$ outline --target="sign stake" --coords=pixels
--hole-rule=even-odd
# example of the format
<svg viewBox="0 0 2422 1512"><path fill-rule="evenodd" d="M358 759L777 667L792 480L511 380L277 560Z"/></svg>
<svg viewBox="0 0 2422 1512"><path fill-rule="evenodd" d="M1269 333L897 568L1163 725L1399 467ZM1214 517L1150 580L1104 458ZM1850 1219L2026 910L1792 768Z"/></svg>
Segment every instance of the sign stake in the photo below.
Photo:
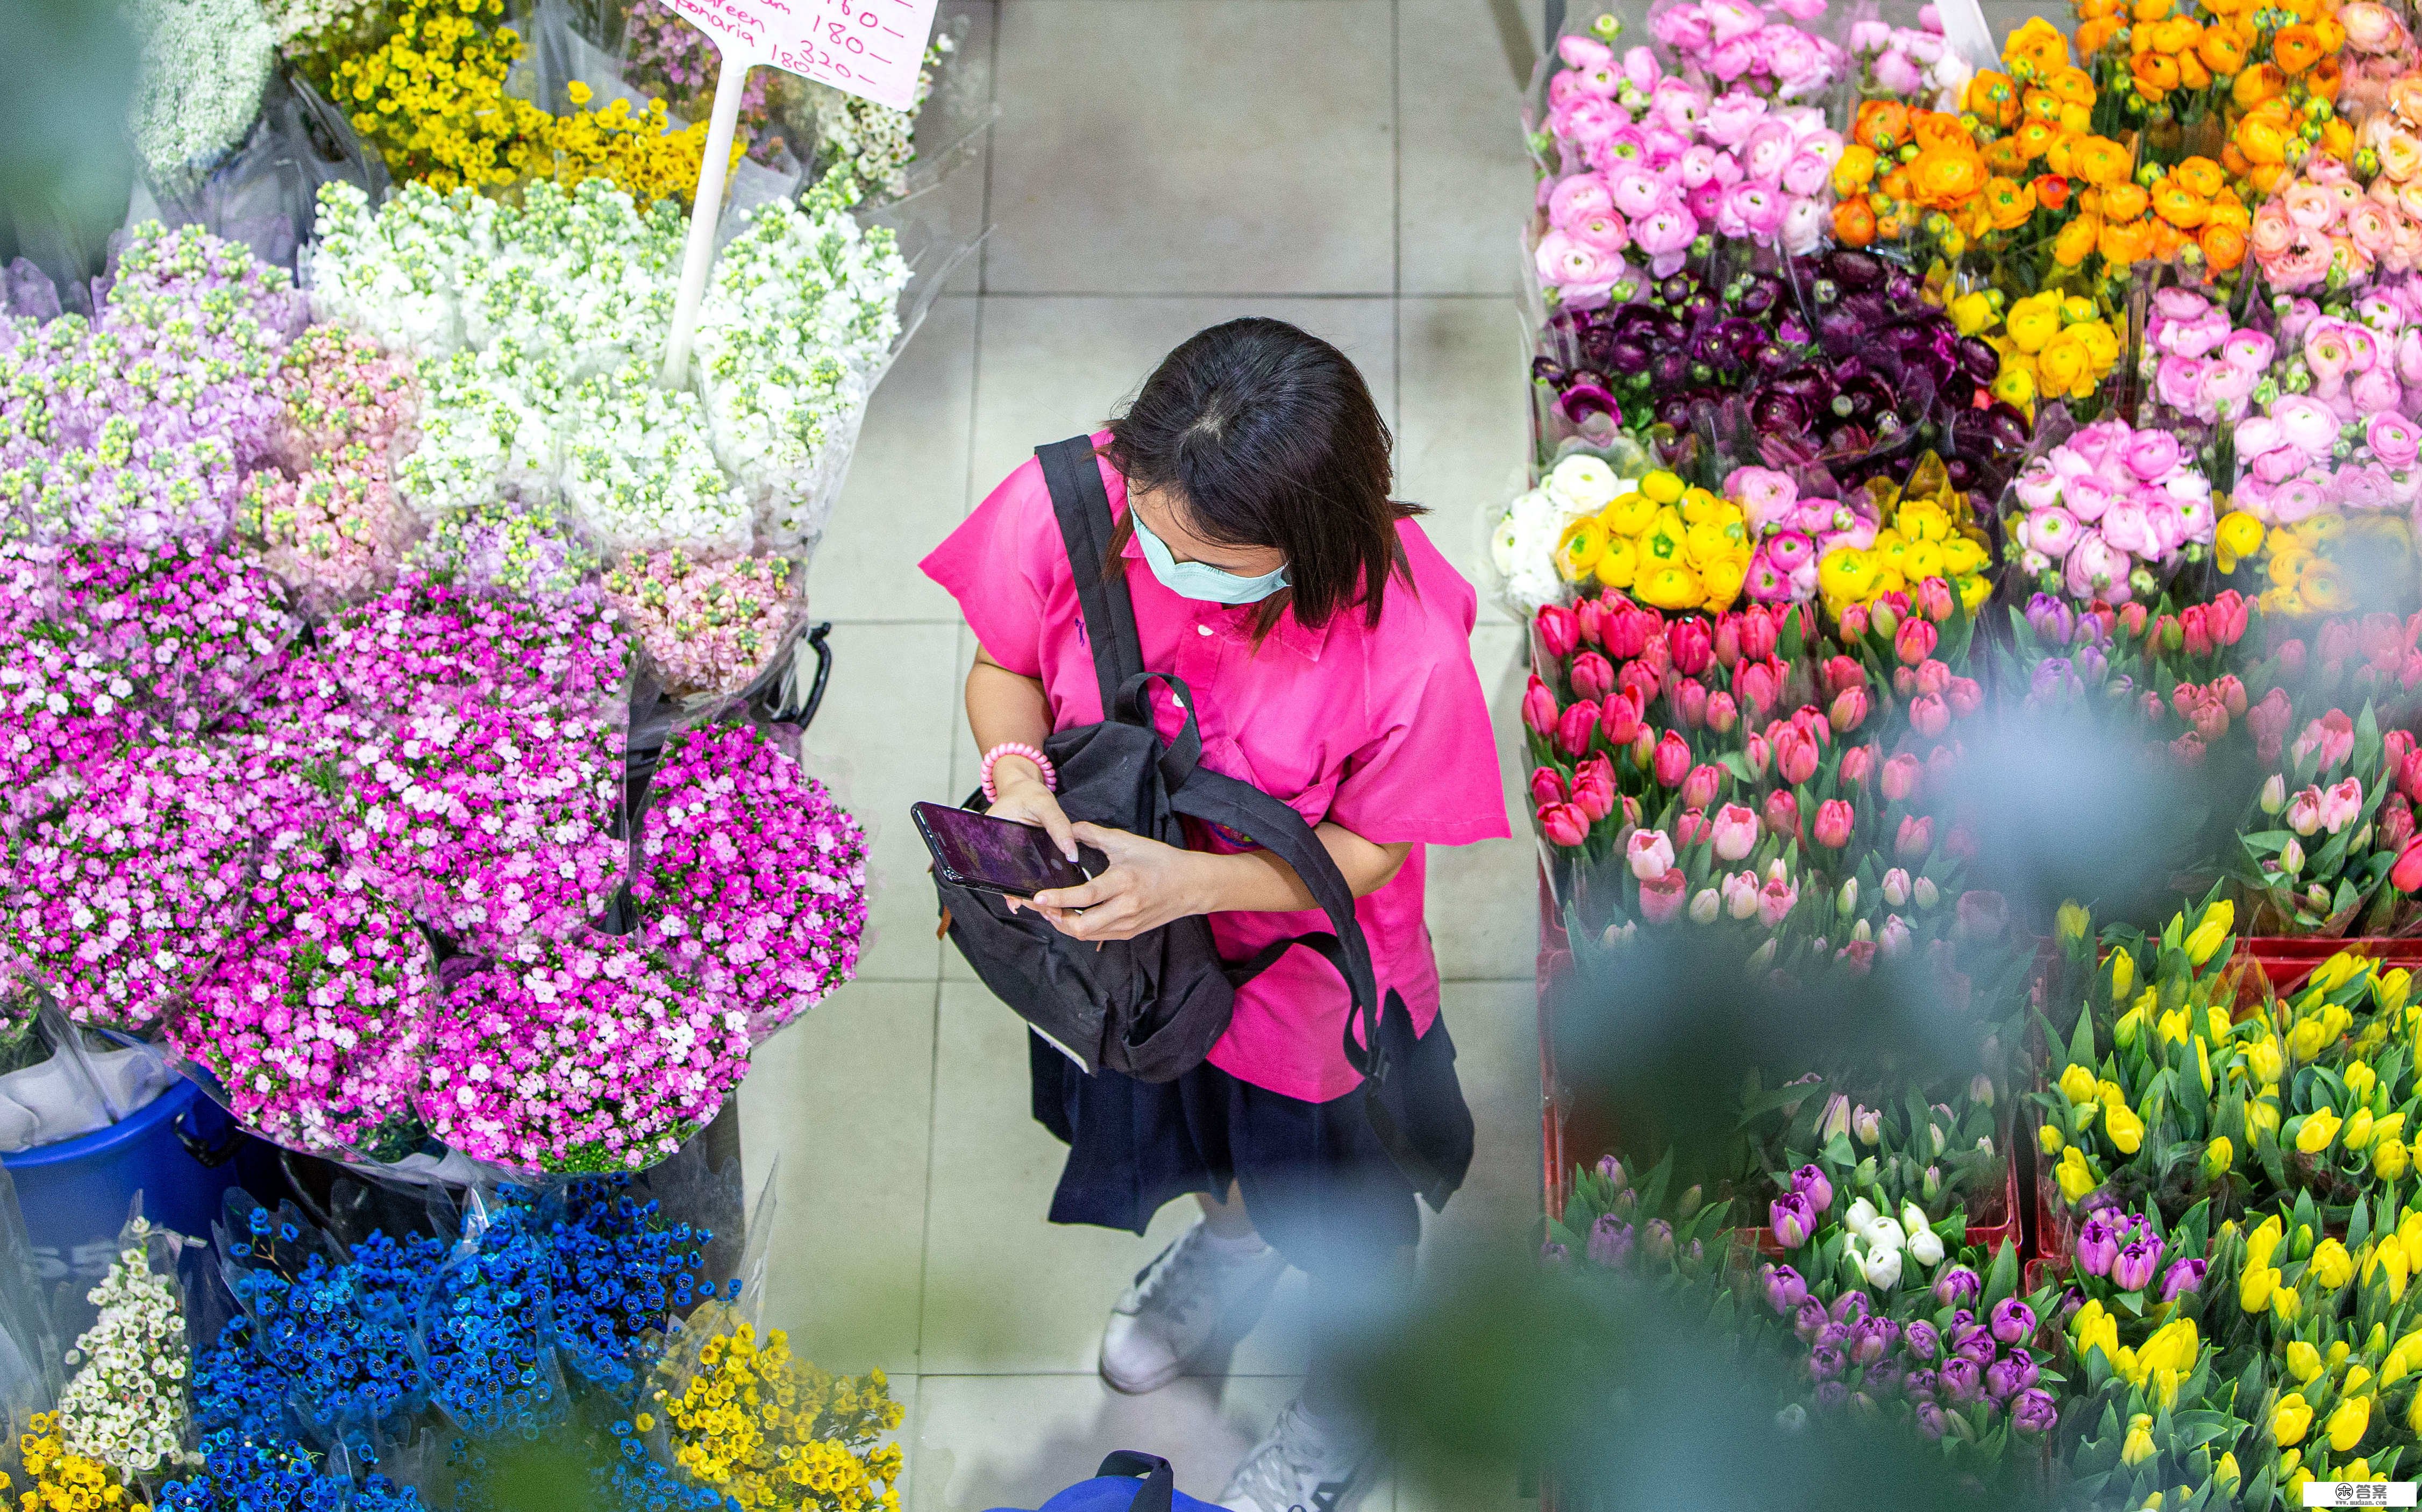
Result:
<svg viewBox="0 0 2422 1512"><path fill-rule="evenodd" d="M706 141L689 222L681 276L662 370L663 386L677 389L686 386L693 341L710 269L748 63L721 46L718 39L719 68Z"/></svg>

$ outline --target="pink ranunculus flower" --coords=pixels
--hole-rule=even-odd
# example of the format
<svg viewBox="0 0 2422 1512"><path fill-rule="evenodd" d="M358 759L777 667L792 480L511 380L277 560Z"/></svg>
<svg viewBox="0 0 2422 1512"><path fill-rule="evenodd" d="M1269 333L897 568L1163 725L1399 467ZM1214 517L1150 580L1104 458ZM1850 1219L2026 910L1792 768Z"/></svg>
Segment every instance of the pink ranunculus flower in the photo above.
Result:
<svg viewBox="0 0 2422 1512"><path fill-rule="evenodd" d="M1720 46L1728 41L1753 35L1765 24L1765 19L1757 5L1749 0L1700 0L1700 8L1706 16L1711 41Z"/></svg>
<svg viewBox="0 0 2422 1512"><path fill-rule="evenodd" d="M1557 52L1565 63L1574 70L1586 70L1611 61L1614 55L1612 49L1598 39L1581 34L1567 34L1558 39Z"/></svg>
<svg viewBox="0 0 2422 1512"><path fill-rule="evenodd" d="M2249 231L2250 245L2257 258L2268 259L2284 255L2295 240L2295 227L2288 220L2284 208L2275 202L2266 202L2254 214Z"/></svg>
<svg viewBox="0 0 2422 1512"><path fill-rule="evenodd" d="M1813 198L1795 198L1785 213L1780 239L1784 251L1791 256L1804 256L1816 251L1823 242L1830 228L1831 219L1827 206Z"/></svg>
<svg viewBox="0 0 2422 1512"><path fill-rule="evenodd" d="M2012 487L2019 501L2030 510L2039 510L2054 503L2061 498L2061 479L2049 458L2037 457L2029 461L2013 482Z"/></svg>
<svg viewBox="0 0 2422 1512"><path fill-rule="evenodd" d="M1686 3L1668 8L1651 18L1649 24L1652 34L1668 48L1688 57L1712 45L1712 30L1704 7L1695 3Z"/></svg>
<svg viewBox="0 0 2422 1512"><path fill-rule="evenodd" d="M2065 558L2082 533L2082 528L2074 515L2065 509L2053 506L2029 512L2019 528L2023 545L2055 560Z"/></svg>
<svg viewBox="0 0 2422 1512"><path fill-rule="evenodd" d="M2337 438L2340 424L2328 407L2308 396L2297 396L2280 402L2272 408L2272 415L2279 423L2284 440L2310 457L2328 454Z"/></svg>
<svg viewBox="0 0 2422 1512"><path fill-rule="evenodd" d="M2307 367L2319 381L2329 383L2342 379L2352 365L2352 354L2346 332L2347 323L2331 317L2314 322L2307 329L2303 341L2302 354Z"/></svg>
<svg viewBox="0 0 2422 1512"><path fill-rule="evenodd" d="M2347 398L2351 409L2351 418L2395 410L2399 407L2403 398L2403 390L2389 364L2383 364L2369 369L2358 375L2348 387Z"/></svg>
<svg viewBox="0 0 2422 1512"><path fill-rule="evenodd" d="M2278 483L2270 493L2270 511L2273 523L2284 526L2296 524L2320 512L2328 506L2328 492L2321 482L2310 476L2300 474Z"/></svg>
<svg viewBox="0 0 2422 1512"><path fill-rule="evenodd" d="M2202 384L2194 409L2198 417L2207 420L2227 417L2235 418L2243 413L2260 375L2258 371L2240 368L2224 361L2213 361L2205 365Z"/></svg>
<svg viewBox="0 0 2422 1512"><path fill-rule="evenodd" d="M1784 190L1795 196L1807 197L1816 195L1826 186L1832 167L1823 156L1803 148L1796 152L1785 164L1780 173L1779 181Z"/></svg>
<svg viewBox="0 0 2422 1512"><path fill-rule="evenodd" d="M1628 226L1620 216L1610 212L1582 220L1569 228L1569 233L1575 240L1602 253L1619 253L1629 244Z"/></svg>
<svg viewBox="0 0 2422 1512"><path fill-rule="evenodd" d="M2371 416L2365 425L2365 444L2378 461L2394 470L2414 465L2422 449L2422 428L2401 414L2381 413Z"/></svg>
<svg viewBox="0 0 2422 1512"><path fill-rule="evenodd" d="M2162 355L2155 364L2154 382L2156 395L2162 403L2172 409L2209 419L2202 410L2208 370L2215 365L2195 357L2172 353Z"/></svg>
<svg viewBox="0 0 2422 1512"><path fill-rule="evenodd" d="M1607 179L1595 173L1581 173L1568 176L1555 184L1549 195L1549 209L1551 226L1568 230L1575 223L1592 216L1602 215L1614 209L1614 202Z"/></svg>
<svg viewBox="0 0 2422 1512"><path fill-rule="evenodd" d="M2090 525L2100 521L2117 495L2112 487L2096 477L2073 477L2066 480L2061 496L2061 502L2079 521Z"/></svg>
<svg viewBox="0 0 2422 1512"><path fill-rule="evenodd" d="M1611 207L1631 221L1654 213L1666 200L1667 187L1659 176L1644 168L1629 168L1617 171L1609 177Z"/></svg>
<svg viewBox="0 0 2422 1512"><path fill-rule="evenodd" d="M1745 91L1729 91L1714 101L1706 110L1701 131L1707 140L1722 147L1732 148L1746 140L1750 133L1764 119L1769 104L1764 99Z"/></svg>
<svg viewBox="0 0 2422 1512"><path fill-rule="evenodd" d="M2084 531L2065 559L2064 579L2072 597L2083 599L2101 598L2114 603L2125 603L2130 596L2129 573L2131 560L2104 539L2099 529Z"/></svg>
<svg viewBox="0 0 2422 1512"><path fill-rule="evenodd" d="M2158 480L2180 465L2184 453L2177 436L2170 432L2160 430L2143 430L2135 433L2127 444L2125 458L2127 468L2138 480L2150 481Z"/></svg>
<svg viewBox="0 0 2422 1512"><path fill-rule="evenodd" d="M1736 222L1740 229L1725 233L1763 241L1772 238L1782 230L1785 198L1774 190L1760 184L1744 181L1727 190L1718 216L1721 229L1726 221Z"/></svg>
<svg viewBox="0 0 2422 1512"><path fill-rule="evenodd" d="M2276 344L2270 335L2253 330L2239 330L2232 333L2220 350L2220 360L2229 366L2257 376L2267 370L2275 355Z"/></svg>
<svg viewBox="0 0 2422 1512"><path fill-rule="evenodd" d="M1873 66L1876 82L1880 88L1897 95L1916 94L1923 87L1925 80L1924 72L1918 62L1905 52L1894 50L1883 53L1876 58Z"/></svg>
<svg viewBox="0 0 2422 1512"><path fill-rule="evenodd" d="M1798 501L1797 484L1787 473L1760 466L1747 465L1735 468L1723 480L1724 495L1738 501L1752 528L1761 530L1791 510Z"/></svg>
<svg viewBox="0 0 2422 1512"><path fill-rule="evenodd" d="M2139 500L2131 496L2114 502L2104 513L2099 527L2102 538L2115 550L2148 559L2162 556L2162 548L2152 529L2147 512Z"/></svg>
<svg viewBox="0 0 2422 1512"><path fill-rule="evenodd" d="M1716 165L1722 154L1716 147L1702 142L1685 150L1676 166L1675 175L1686 189L1696 189L1713 181L1716 176Z"/></svg>
<svg viewBox="0 0 2422 1512"><path fill-rule="evenodd" d="M1753 130L1738 150L1746 180L1772 183L1779 181L1786 165L1791 160L1797 145L1795 134L1787 122L1770 118Z"/></svg>

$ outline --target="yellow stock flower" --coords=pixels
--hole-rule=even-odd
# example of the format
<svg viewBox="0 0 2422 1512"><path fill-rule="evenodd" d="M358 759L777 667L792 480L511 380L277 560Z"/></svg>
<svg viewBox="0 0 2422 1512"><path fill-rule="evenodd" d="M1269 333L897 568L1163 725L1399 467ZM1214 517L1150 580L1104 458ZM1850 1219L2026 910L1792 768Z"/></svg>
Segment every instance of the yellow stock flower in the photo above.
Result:
<svg viewBox="0 0 2422 1512"><path fill-rule="evenodd" d="M2281 1397L2273 1410L2271 1425L2273 1439L2283 1449L2292 1447L2302 1442L2309 1429L2313 1414L2312 1410L2301 1393L2290 1393Z"/></svg>

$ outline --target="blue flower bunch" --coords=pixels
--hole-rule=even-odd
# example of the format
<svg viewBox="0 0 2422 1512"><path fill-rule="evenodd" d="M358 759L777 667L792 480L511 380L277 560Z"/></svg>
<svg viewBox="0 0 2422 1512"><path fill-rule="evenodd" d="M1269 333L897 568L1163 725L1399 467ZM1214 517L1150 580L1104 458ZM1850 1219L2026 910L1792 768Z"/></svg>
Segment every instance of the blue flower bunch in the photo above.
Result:
<svg viewBox="0 0 2422 1512"><path fill-rule="evenodd" d="M396 1485L383 1474L371 1473L358 1483L348 1476L316 1470L311 1454L300 1443L288 1441L253 1441L228 1429L204 1436L202 1473L185 1480L169 1482L162 1488L155 1504L162 1512L216 1512L235 1508L244 1512L421 1512L423 1504L414 1488Z"/></svg>
<svg viewBox="0 0 2422 1512"><path fill-rule="evenodd" d="M684 1309L718 1291L699 1276L712 1234L700 1226L661 1223L659 1203L638 1200L606 1183L582 1183L570 1191L566 1214L553 1224L551 1247L556 1340L568 1361L592 1383L602 1388L629 1392L637 1382L631 1347L642 1334L662 1327L669 1307ZM740 1285L735 1279L725 1289L735 1298Z"/></svg>

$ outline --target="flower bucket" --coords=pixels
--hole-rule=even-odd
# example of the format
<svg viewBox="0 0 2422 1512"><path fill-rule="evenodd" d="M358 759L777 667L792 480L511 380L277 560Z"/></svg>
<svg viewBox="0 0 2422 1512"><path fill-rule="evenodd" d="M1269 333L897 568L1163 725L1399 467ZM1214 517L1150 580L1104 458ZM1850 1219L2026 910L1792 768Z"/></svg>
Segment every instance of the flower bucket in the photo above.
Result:
<svg viewBox="0 0 2422 1512"><path fill-rule="evenodd" d="M2363 937L2337 938L2308 937L2248 937L2240 940L2231 967L2258 969L2274 992L2285 994L2300 986L2312 972L2334 955L2345 951L2378 960L2388 966L2422 969L2422 937Z"/></svg>
<svg viewBox="0 0 2422 1512"><path fill-rule="evenodd" d="M13 1181L42 1281L99 1282L117 1252L117 1241L136 1194L141 1193L143 1213L157 1226L207 1238L226 1190L238 1180L234 1158L244 1139L230 1119L191 1081L181 1079L151 1102L110 1127L55 1143L0 1157Z"/></svg>

